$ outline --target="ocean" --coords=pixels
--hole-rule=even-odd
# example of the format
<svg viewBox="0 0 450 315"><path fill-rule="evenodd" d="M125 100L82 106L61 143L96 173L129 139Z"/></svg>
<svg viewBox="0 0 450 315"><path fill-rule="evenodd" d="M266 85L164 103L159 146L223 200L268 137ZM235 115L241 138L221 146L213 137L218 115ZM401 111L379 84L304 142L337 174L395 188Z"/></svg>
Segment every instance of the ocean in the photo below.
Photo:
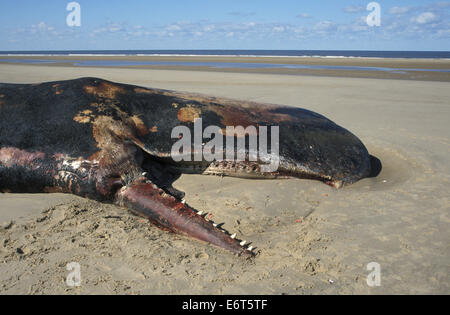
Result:
<svg viewBox="0 0 450 315"><path fill-rule="evenodd" d="M110 56L239 56L280 57L318 57L359 58L363 57L368 58L398 58L443 59L450 59L450 51L370 51L348 50L70 50L56 51L0 51L0 55L9 55L48 56L89 56L93 55Z"/></svg>

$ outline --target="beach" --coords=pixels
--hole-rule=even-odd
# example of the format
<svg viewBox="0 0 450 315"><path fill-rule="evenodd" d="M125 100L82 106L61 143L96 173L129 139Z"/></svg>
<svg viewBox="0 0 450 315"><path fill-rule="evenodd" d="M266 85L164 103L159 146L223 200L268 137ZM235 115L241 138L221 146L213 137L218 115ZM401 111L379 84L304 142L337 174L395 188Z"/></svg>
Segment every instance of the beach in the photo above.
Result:
<svg viewBox="0 0 450 315"><path fill-rule="evenodd" d="M341 77L391 79L450 82L450 59L387 58L349 58L327 57L300 57L266 56L251 57L245 56L163 56L81 55L54 55L48 56L22 55L10 56L0 55L0 64L5 63L30 64L47 67L51 66L60 67L91 67L137 69L201 71L236 73L245 73L314 76Z"/></svg>
<svg viewBox="0 0 450 315"><path fill-rule="evenodd" d="M62 60L56 64L0 64L0 83L34 83L86 77L98 77L116 82L259 102L281 104L305 108L324 115L358 136L383 166L380 174L339 190L313 180L253 180L184 174L173 186L186 193L187 204L214 215L214 221L223 223L225 229L252 243L258 253L255 259L247 261L218 248L162 231L124 209L68 195L55 194L17 195L0 193L0 294L332 294L449 294L450 288L450 73L423 71L392 73L376 71L293 70L285 69L256 70L173 67L76 67ZM448 68L448 60L392 60L358 59L326 60L327 64L359 66L436 69ZM81 266L81 287L72 287L65 284L69 272L66 267L72 261ZM380 286L369 286L367 265L374 262L380 265ZM283 61L322 64L320 58L291 59ZM210 57L225 63L227 58ZM262 62L257 58L251 62Z"/></svg>

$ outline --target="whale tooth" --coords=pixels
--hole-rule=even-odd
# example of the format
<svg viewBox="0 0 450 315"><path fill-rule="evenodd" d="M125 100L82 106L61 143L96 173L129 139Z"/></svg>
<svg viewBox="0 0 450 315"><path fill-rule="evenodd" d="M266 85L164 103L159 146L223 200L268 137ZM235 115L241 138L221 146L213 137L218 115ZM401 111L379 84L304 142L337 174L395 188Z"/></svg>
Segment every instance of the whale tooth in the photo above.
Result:
<svg viewBox="0 0 450 315"><path fill-rule="evenodd" d="M216 227L219 225L215 223L214 222L213 226Z"/></svg>
<svg viewBox="0 0 450 315"><path fill-rule="evenodd" d="M203 212L204 211L199 211L197 214L200 216L202 216Z"/></svg>
<svg viewBox="0 0 450 315"><path fill-rule="evenodd" d="M240 245L243 246L247 243L246 242L245 240L241 242Z"/></svg>
<svg viewBox="0 0 450 315"><path fill-rule="evenodd" d="M251 251L253 250L253 246L251 246L246 250Z"/></svg>
<svg viewBox="0 0 450 315"><path fill-rule="evenodd" d="M230 236L232 237L230 238L235 239L237 235L237 234L236 233Z"/></svg>

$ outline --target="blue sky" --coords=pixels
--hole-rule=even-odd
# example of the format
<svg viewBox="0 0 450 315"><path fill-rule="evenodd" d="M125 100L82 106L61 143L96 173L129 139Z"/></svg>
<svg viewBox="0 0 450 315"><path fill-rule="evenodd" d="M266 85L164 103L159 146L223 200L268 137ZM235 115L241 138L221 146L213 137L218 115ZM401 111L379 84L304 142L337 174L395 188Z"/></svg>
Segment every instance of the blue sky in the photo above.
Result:
<svg viewBox="0 0 450 315"><path fill-rule="evenodd" d="M69 27L66 23L68 0L1 0L0 5L0 50L84 50L107 49L291 49L348 50L450 50L450 1L404 0L378 0L381 7L381 27L369 27L365 21L369 12L366 7L370 0L307 0L222 0L77 0L81 7L81 27Z"/></svg>

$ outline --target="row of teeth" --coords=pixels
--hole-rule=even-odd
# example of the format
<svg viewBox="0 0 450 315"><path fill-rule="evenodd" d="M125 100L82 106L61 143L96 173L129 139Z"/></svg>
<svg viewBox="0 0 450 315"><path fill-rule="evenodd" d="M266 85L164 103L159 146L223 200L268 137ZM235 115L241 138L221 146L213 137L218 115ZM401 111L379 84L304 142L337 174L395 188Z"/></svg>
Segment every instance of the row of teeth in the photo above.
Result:
<svg viewBox="0 0 450 315"><path fill-rule="evenodd" d="M198 211L197 213L198 215L203 217L204 219L213 224L214 227L219 228L223 233L227 233L226 232L224 229L220 228L218 224L215 223L211 220L207 219L206 216L207 214L202 211ZM244 247L247 243L247 242L248 241L244 240L240 242L240 246ZM251 251L253 251L254 247L253 246L249 246L246 250ZM230 239L235 239L237 235L235 232L234 234L230 236L232 238ZM143 172L145 173L142 173L142 176L146 177L148 173L147 172ZM180 202L185 205L186 205L186 200L184 199ZM156 185L153 186L156 188ZM152 181L147 181L150 182Z"/></svg>
<svg viewBox="0 0 450 315"><path fill-rule="evenodd" d="M218 228L224 233L226 233L226 231L218 226L220 225L218 224L213 222L213 221L206 218L207 213L202 212L204 211L199 211L198 210L197 215L201 216L206 220L213 224L214 227ZM240 246L244 247L247 243L246 239L245 241L244 239L241 243L240 241ZM253 246L249 246L246 250L251 251L253 251L254 247ZM236 233L235 233L230 236L232 238L230 239L235 239L237 235ZM182 204L186 204L186 200L184 199L180 202L182 202Z"/></svg>

